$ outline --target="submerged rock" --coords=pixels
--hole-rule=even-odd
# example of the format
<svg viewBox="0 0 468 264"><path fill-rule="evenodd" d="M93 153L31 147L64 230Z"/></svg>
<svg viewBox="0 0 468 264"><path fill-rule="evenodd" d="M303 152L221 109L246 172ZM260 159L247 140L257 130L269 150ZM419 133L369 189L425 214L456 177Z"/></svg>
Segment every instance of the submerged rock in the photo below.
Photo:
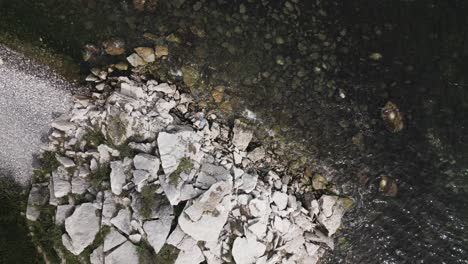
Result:
<svg viewBox="0 0 468 264"><path fill-rule="evenodd" d="M398 108L395 104L389 101L386 104L382 109L381 114L382 118L385 122L387 128L390 132L395 133L399 132L404 128L403 117Z"/></svg>
<svg viewBox="0 0 468 264"><path fill-rule="evenodd" d="M121 55L125 53L125 42L121 39L116 38L112 38L103 42L103 46L106 53L110 55L115 56Z"/></svg>

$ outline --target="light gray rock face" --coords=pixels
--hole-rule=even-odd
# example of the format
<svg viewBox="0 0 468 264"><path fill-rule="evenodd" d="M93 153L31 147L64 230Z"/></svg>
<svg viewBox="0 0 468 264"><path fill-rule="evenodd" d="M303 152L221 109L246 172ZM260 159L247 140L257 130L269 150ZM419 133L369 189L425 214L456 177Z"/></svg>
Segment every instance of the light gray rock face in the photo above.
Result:
<svg viewBox="0 0 468 264"><path fill-rule="evenodd" d="M67 157L61 156L57 154L55 156L58 162L65 168L70 168L75 167L75 165L74 161Z"/></svg>
<svg viewBox="0 0 468 264"><path fill-rule="evenodd" d="M156 254L159 252L165 243L170 231L172 222L174 217L170 216L166 216L157 220L153 220L145 222L143 226L144 231L147 235L148 242L153 248Z"/></svg>
<svg viewBox="0 0 468 264"><path fill-rule="evenodd" d="M133 177L132 181L137 187L137 191L140 192L141 192L142 188L146 185L148 180L150 177L150 173L144 170L134 170L133 173Z"/></svg>
<svg viewBox="0 0 468 264"><path fill-rule="evenodd" d="M201 191L195 190L192 184L188 184L193 178L195 172L203 156L203 152L199 151L201 146L200 141L201 137L190 129L171 134L164 132L159 133L158 140L158 144L161 162L165 173L159 177L161 185L171 204L176 205L181 201L191 199L199 195ZM173 172L177 170L183 158L190 163L192 169L187 169L187 171L179 171L177 175L172 175Z"/></svg>
<svg viewBox="0 0 468 264"><path fill-rule="evenodd" d="M208 189L215 183L221 181L227 181L232 182L232 177L229 171L227 171L224 167L220 166L218 166L208 163L203 163L201 167L200 173L198 175L195 184L196 187L204 190Z"/></svg>
<svg viewBox="0 0 468 264"><path fill-rule="evenodd" d="M52 122L51 126L56 129L60 131L64 132L67 134L71 133L69 132L76 129L76 125L74 123L64 120L57 120L53 122Z"/></svg>
<svg viewBox="0 0 468 264"><path fill-rule="evenodd" d="M248 146L253 136L253 132L247 128L247 125L239 120L236 120L234 125L232 142L239 150L244 151Z"/></svg>
<svg viewBox="0 0 468 264"><path fill-rule="evenodd" d="M27 219L31 221L35 221L39 218L40 214L40 212L37 206L41 206L46 204L48 200L49 196L49 191L47 187L42 185L37 184L33 184L31 190L29 194L27 207L26 214Z"/></svg>
<svg viewBox="0 0 468 264"><path fill-rule="evenodd" d="M172 245L180 250L179 254L175 262L179 264L196 264L200 263L205 260L205 258L202 252L198 246L197 241L188 235L183 232L179 225L171 234L165 243Z"/></svg>
<svg viewBox="0 0 468 264"><path fill-rule="evenodd" d="M113 198L112 192L107 190L105 191L104 192L104 200L102 210L102 225L105 225L110 226L111 224L110 222L116 211L116 204Z"/></svg>
<svg viewBox="0 0 468 264"><path fill-rule="evenodd" d="M257 263L257 259L263 255L267 247L262 243L258 242L252 238L247 238L237 237L233 244L232 254L236 264L252 264Z"/></svg>
<svg viewBox="0 0 468 264"><path fill-rule="evenodd" d="M90 187L90 185L89 181L80 177L74 176L73 178L72 176L71 187L71 192L74 194L84 194L89 187Z"/></svg>
<svg viewBox="0 0 468 264"><path fill-rule="evenodd" d="M263 159L264 158L266 153L265 154L265 149L262 147L257 147L246 156L253 162L256 162Z"/></svg>
<svg viewBox="0 0 468 264"><path fill-rule="evenodd" d="M248 173L243 173L241 177L242 181L242 183L240 187L240 189L244 190L247 193L249 193L255 189L257 183L258 177L257 173L253 175Z"/></svg>
<svg viewBox="0 0 468 264"><path fill-rule="evenodd" d="M116 195L120 195L122 193L122 189L126 182L126 178L124 165L122 161L114 161L110 163L111 171L110 177L111 187L112 192Z"/></svg>
<svg viewBox="0 0 468 264"><path fill-rule="evenodd" d="M90 263L93 264L104 264L104 257L103 246L101 245L94 250L90 256Z"/></svg>
<svg viewBox="0 0 468 264"><path fill-rule="evenodd" d="M68 205L61 205L57 206L55 220L55 224L58 226L60 226L64 224L65 223L65 219L70 216L74 208L74 206L72 205L66 204Z"/></svg>
<svg viewBox="0 0 468 264"><path fill-rule="evenodd" d="M121 86L121 91L120 89L121 94L128 96L134 99L142 99L146 97L146 94L141 87L131 85L127 83L122 83Z"/></svg>
<svg viewBox="0 0 468 264"><path fill-rule="evenodd" d="M65 221L65 228L68 235L71 248L66 248L74 254L78 255L88 246L93 242L95 237L98 232L100 227L99 223L100 219L96 215L96 208L90 203L84 203L75 209L74 213L69 217Z"/></svg>
<svg viewBox="0 0 468 264"><path fill-rule="evenodd" d="M327 195L323 195L319 200L321 210L318 215L317 220L326 228L328 232L328 236L333 235L341 225L341 220L343 216L346 211L346 209L342 201L339 197L335 196Z"/></svg>
<svg viewBox="0 0 468 264"><path fill-rule="evenodd" d="M111 228L110 232L107 234L104 240L103 249L104 252L106 252L124 243L127 239L114 228Z"/></svg>
<svg viewBox="0 0 468 264"><path fill-rule="evenodd" d="M106 256L105 257L105 263L108 264L138 264L139 262L139 256L138 251L136 246L134 245L129 241L127 241Z"/></svg>
<svg viewBox="0 0 468 264"><path fill-rule="evenodd" d="M131 233L131 213L129 209L127 208L123 208L125 209L121 209L118 213L117 216L111 219L111 223L118 229L125 234L128 235Z"/></svg>
<svg viewBox="0 0 468 264"><path fill-rule="evenodd" d="M217 241L220 233L227 219L232 206L231 201L232 184L228 182L223 181L214 184L205 193L195 200L189 202L179 218L179 224L182 230L196 240L203 241Z"/></svg>
<svg viewBox="0 0 468 264"><path fill-rule="evenodd" d="M158 157L147 154L139 154L134 157L133 161L134 165L137 170L143 170L147 171L153 175L156 176L160 166L160 161Z"/></svg>
<svg viewBox="0 0 468 264"><path fill-rule="evenodd" d="M172 134L164 132L159 133L158 140L158 145L162 166L166 175L169 175L176 170L180 163L180 160L185 157L196 161L201 159L197 155L200 151L200 141L201 137L193 131L191 130L189 131L182 131Z"/></svg>
<svg viewBox="0 0 468 264"><path fill-rule="evenodd" d="M168 200L165 195L157 194L153 195L154 202L151 208L148 209L152 210L148 216L143 216L141 210L142 212L143 207L141 194L134 192L131 194L132 200L131 205L133 212L133 218L141 221L151 219L161 218L167 216L174 215L173 208Z"/></svg>
<svg viewBox="0 0 468 264"><path fill-rule="evenodd" d="M54 193L56 198L60 198L66 196L69 192L70 194L71 188L70 177L67 170L64 167L60 166L56 170L52 172L52 176L54 188Z"/></svg>
<svg viewBox="0 0 468 264"><path fill-rule="evenodd" d="M279 210L283 210L286 209L288 201L288 196L286 193L282 193L282 192L277 191L273 193L272 199L273 201L277 206Z"/></svg>

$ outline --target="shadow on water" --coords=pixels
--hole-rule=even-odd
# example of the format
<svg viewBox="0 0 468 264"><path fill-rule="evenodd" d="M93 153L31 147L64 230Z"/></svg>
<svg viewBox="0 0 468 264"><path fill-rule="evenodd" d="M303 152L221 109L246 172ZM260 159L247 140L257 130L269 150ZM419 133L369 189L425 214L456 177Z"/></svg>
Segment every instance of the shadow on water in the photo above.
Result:
<svg viewBox="0 0 468 264"><path fill-rule="evenodd" d="M335 251L326 256L329 263L468 263L467 165L463 163L468 156L467 110L468 42L468 4L464 1L402 1L240 1L197 1L193 0L159 1L156 10L136 11L131 1L90 0L72 1L44 0L38 1L16 0L0 0L0 32L14 33L25 40L70 55L85 71L90 65L81 62L82 45L90 43L98 45L107 38L115 36L126 39L128 52L136 45L169 44L170 55L164 66L174 70L190 64L203 79L192 89L206 95L218 84L226 85L226 102L208 107L224 107L228 103L241 112L246 107L257 112L260 119L299 143L315 165L326 163L330 177L339 183L341 193L354 197L355 207L346 217ZM388 100L396 103L405 116L405 129L397 134L388 133L380 117L380 109ZM378 181L383 174L398 183L397 198L384 197L378 190ZM168 43L165 37L171 34L179 36L182 43ZM383 56L380 60L369 60L369 55L376 52ZM152 33L156 40L141 37L145 33Z"/></svg>

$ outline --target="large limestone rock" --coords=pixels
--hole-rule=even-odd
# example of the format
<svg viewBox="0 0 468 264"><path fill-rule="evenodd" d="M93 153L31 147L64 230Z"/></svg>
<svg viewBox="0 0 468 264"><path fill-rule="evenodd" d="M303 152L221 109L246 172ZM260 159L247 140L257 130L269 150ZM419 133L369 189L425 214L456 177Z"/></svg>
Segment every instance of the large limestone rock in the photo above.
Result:
<svg viewBox="0 0 468 264"><path fill-rule="evenodd" d="M111 170L110 179L111 185L111 189L114 194L119 195L122 193L122 189L125 184L126 180L125 170L124 165L122 161L114 161L110 163Z"/></svg>
<svg viewBox="0 0 468 264"><path fill-rule="evenodd" d="M318 221L325 227L328 232L328 236L333 235L341 225L341 220L346 211L345 200L337 196L327 195L323 195L319 200L321 210L317 218Z"/></svg>
<svg viewBox="0 0 468 264"><path fill-rule="evenodd" d="M128 241L123 244L117 248L105 257L105 263L108 264L138 264L139 262L139 256L137 248L138 247L134 245L129 241Z"/></svg>
<svg viewBox="0 0 468 264"><path fill-rule="evenodd" d="M62 240L65 247L71 252L75 255L79 255L83 250L93 242L95 237L98 232L100 227L99 223L100 219L96 215L96 208L90 203L84 203L75 209L74 213L69 217L65 221L65 229L67 233L63 235Z"/></svg>
<svg viewBox="0 0 468 264"><path fill-rule="evenodd" d="M55 220L55 224L59 226L64 224L65 223L65 219L70 216L75 206L67 204L65 205L61 205L57 206Z"/></svg>
<svg viewBox="0 0 468 264"><path fill-rule="evenodd" d="M168 215L156 220L148 221L144 223L143 228L146 234L147 234L147 238L149 243L153 248L156 254L159 252L165 243L170 231L172 223L173 216Z"/></svg>
<svg viewBox="0 0 468 264"><path fill-rule="evenodd" d="M197 155L200 151L200 141L201 137L193 131L189 130L190 131L182 131L172 134L164 132L159 133L158 140L158 145L162 166L166 175L169 175L177 169L182 158L188 158L195 161L201 159Z"/></svg>
<svg viewBox="0 0 468 264"><path fill-rule="evenodd" d="M221 181L228 181L232 182L232 177L229 171L227 171L224 167L220 166L218 166L208 163L203 163L201 167L200 173L198 175L195 184L196 187L202 189L208 189L215 183Z"/></svg>
<svg viewBox="0 0 468 264"><path fill-rule="evenodd" d="M90 256L90 263L93 264L104 264L104 255L103 246L101 245L94 250Z"/></svg>
<svg viewBox="0 0 468 264"><path fill-rule="evenodd" d="M231 198L232 184L229 182L223 181L214 184L205 193L195 200L189 202L179 218L179 224L182 230L196 240L203 241L217 241L220 233L227 219L232 206L231 203Z"/></svg>
<svg viewBox="0 0 468 264"><path fill-rule="evenodd" d="M124 243L127 239L114 228L111 228L110 232L107 234L104 240L103 248L104 252L106 252Z"/></svg>

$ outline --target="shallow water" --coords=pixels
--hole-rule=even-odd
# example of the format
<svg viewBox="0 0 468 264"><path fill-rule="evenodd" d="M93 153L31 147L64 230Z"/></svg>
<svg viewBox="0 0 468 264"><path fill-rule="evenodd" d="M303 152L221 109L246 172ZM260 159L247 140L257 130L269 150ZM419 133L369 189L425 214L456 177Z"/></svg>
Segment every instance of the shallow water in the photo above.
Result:
<svg viewBox="0 0 468 264"><path fill-rule="evenodd" d="M239 112L246 108L253 110L264 123L272 126L301 145L300 153L307 153L308 164L339 183L341 193L353 197L355 206L347 216L335 251L328 256L328 263L468 263L467 165L463 162L468 155L466 86L467 66L466 32L468 21L466 16L468 5L463 1L355 1L343 3L328 1L199 1L160 1L155 11L137 12L129 1L90 0L74 1L65 5L56 0L29 1L23 0L2 0L0 7L5 16L0 17L0 31L14 32L28 41L36 41L41 37L40 44L70 55L86 69L89 65L81 62L81 49L85 43L98 44L110 36L120 36L131 46L165 43L164 37L172 33L181 38L182 44L169 43L170 56L155 72L156 77L168 78L163 71L190 65L201 77L192 89L203 97L216 85L225 84L227 101ZM404 116L405 129L397 134L388 133L380 117L380 109L390 100L397 104ZM378 190L378 181L383 174L396 181L399 188L396 198L384 197ZM377 51L383 59L375 61L368 57ZM143 38L143 33L154 33L156 41ZM99 65L102 61L98 58L91 65ZM353 143L352 137L364 139Z"/></svg>

